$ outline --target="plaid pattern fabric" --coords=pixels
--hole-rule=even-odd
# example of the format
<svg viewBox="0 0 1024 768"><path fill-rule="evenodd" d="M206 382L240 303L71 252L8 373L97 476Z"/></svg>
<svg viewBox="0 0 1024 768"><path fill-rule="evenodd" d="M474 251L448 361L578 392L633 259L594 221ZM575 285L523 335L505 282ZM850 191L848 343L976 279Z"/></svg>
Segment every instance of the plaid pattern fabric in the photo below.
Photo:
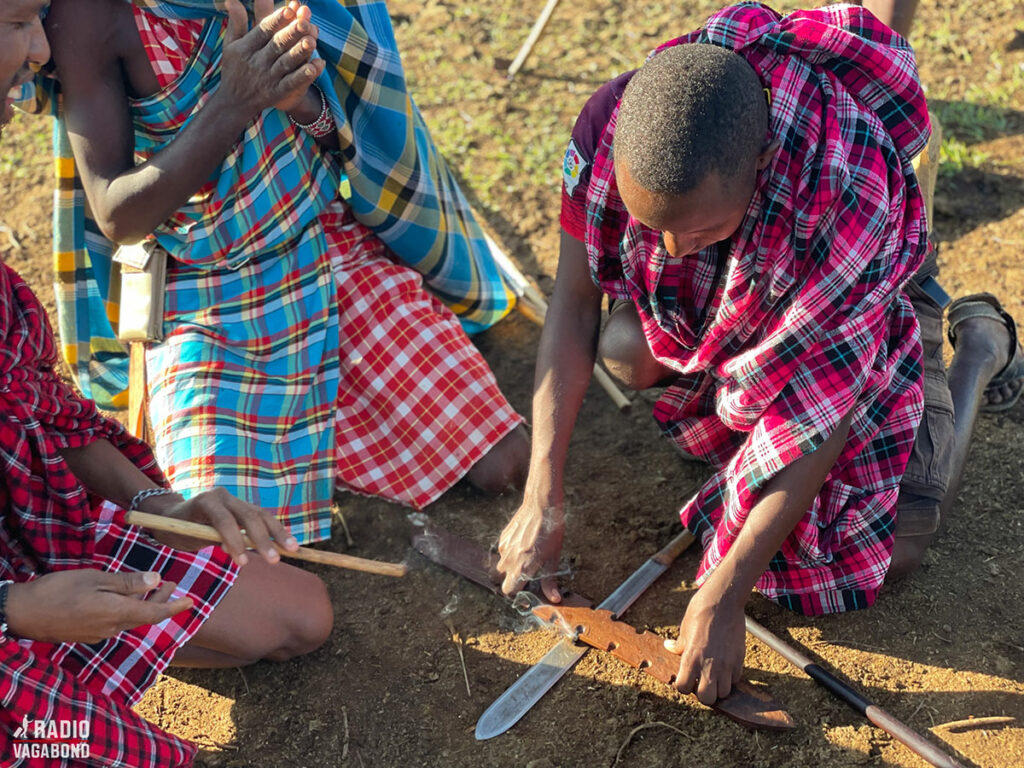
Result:
<svg viewBox="0 0 1024 768"><path fill-rule="evenodd" d="M697 578L702 581L724 558L767 482L779 471L821 445L846 413L854 412L849 439L817 499L757 584L762 593L802 613L817 614L862 607L872 603L890 562L896 497L922 411L921 354L917 321L902 288L922 262L927 249L924 209L910 159L927 143L929 122L912 52L906 42L859 7L835 6L781 16L761 5L741 4L716 12L703 29L660 47L696 42L720 45L743 55L771 92L770 135L782 144L770 165L762 171L748 213L732 241L678 261L668 257L655 233L628 216L615 187L612 149L617 105L599 143L588 188L586 245L593 277L606 293L635 302L654 356L681 374L655 406L655 418L683 450L708 460L717 471L680 513L684 523L700 534L705 550Z"/></svg>
<svg viewBox="0 0 1024 768"><path fill-rule="evenodd" d="M99 230L94 221L85 214L86 201L71 149L70 142L62 121L56 120L53 129L53 148L55 159L55 184L53 225L54 273L58 328L62 345L61 350L82 392L104 408L122 410L128 407L128 360L124 347L117 339L119 312L119 266L111 259L115 247ZM60 111L61 96L51 91L53 80L37 80L37 93L47 99L54 110Z"/></svg>
<svg viewBox="0 0 1024 768"><path fill-rule="evenodd" d="M153 233L172 256L168 269L164 317L165 341L147 347L151 420L157 457L174 488L187 496L218 485L257 505L274 510L301 543L329 537L335 469L334 412L339 380L338 307L327 244L318 217L336 198L338 171L307 134L294 128L282 111L266 110L231 151L205 194L197 194ZM218 84L223 19L204 22L190 66L154 97L133 102L137 156L147 159L173 137Z"/></svg>
<svg viewBox="0 0 1024 768"><path fill-rule="evenodd" d="M373 229L402 261L423 274L428 285L458 316L469 334L487 328L512 310L516 296L498 268L465 198L408 93L390 19L383 0L309 0L319 31L318 52L329 64L317 82L332 109L338 129L342 173L334 173L332 193L346 198L359 220ZM55 119L54 136L59 204L55 212L55 251L60 327L68 357L82 391L105 407L126 407L127 355L116 339L117 294L110 282L112 248L89 218L60 114L60 99L54 97ZM224 0L136 0L135 4L163 18L206 21L207 41L218 59ZM243 235L246 228L227 222L217 238L206 232L229 263L238 264L259 245ZM268 122L288 121L270 109L251 126L242 145L257 153L262 150L257 131ZM216 68L202 77L204 93L216 86L220 72ZM40 80L37 89L41 97L50 95L52 84ZM197 227L193 217L186 226Z"/></svg>
<svg viewBox="0 0 1024 768"><path fill-rule="evenodd" d="M152 421L158 458L175 488L189 495L217 484L276 513L301 543L330 537L330 501L335 486L422 507L460 479L484 453L520 421L502 396L489 369L452 314L425 294L418 272L385 259L383 242L335 196L337 170L306 133L293 128L283 114L270 109L258 122L252 139L235 147L214 184L157 230L156 236L173 254L165 305L166 341L148 348ZM207 22L196 42L192 23L175 25L181 51L195 50L192 66L154 98L135 103L138 153L145 158L176 133L204 98L206 78L216 78L222 21Z"/></svg>
<svg viewBox="0 0 1024 768"><path fill-rule="evenodd" d="M60 448L85 446L98 439L107 439L157 483L165 482L149 450L116 423L99 415L94 404L75 395L54 373L57 351L44 311L25 283L5 265L0 265L0 455L4 467L0 480L0 578L22 582L52 571L87 568L111 571L153 570L178 583L177 596L191 595L196 607L159 625L136 628L97 644L52 644L0 637L0 756L14 755L12 739L23 719L89 720L91 754L100 764L135 766L189 765L195 749L141 720L130 709L180 647L196 632L234 581L236 570L225 552L210 548L194 554L166 548L116 519L119 510L89 497L60 455ZM62 762L28 760L25 765L58 765Z"/></svg>
<svg viewBox="0 0 1024 768"><path fill-rule="evenodd" d="M202 22L197 20L160 18L145 12L137 6L133 6L133 13L140 36L148 58L161 88L167 87L185 68L202 31Z"/></svg>
<svg viewBox="0 0 1024 768"><path fill-rule="evenodd" d="M523 421L504 398L490 369L465 335L452 311L422 288L422 277L408 267L392 262L382 241L345 211L338 211L335 221L323 219L339 294L342 370L336 419L338 487L344 490L391 499L419 509L432 502L467 472L487 451Z"/></svg>

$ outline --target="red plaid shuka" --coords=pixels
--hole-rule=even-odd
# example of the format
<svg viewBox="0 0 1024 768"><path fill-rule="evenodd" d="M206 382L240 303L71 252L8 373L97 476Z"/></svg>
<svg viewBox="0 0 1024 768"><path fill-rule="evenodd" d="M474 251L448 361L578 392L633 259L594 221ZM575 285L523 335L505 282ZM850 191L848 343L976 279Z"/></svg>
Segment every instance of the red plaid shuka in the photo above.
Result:
<svg viewBox="0 0 1024 768"><path fill-rule="evenodd" d="M0 510L0 578L23 582L49 572L85 568L113 571L156 571L179 585L175 596L191 596L196 607L156 626L139 627L97 644L66 643L57 645L0 636L0 761L10 765L15 755L16 732L25 720L88 721L90 764L161 768L191 764L195 748L143 721L130 708L184 643L192 637L233 582L236 571L224 552L210 548L194 554L163 547L134 528L117 522L115 509L89 496L60 455L60 449L82 447L102 438L108 440L157 484L165 481L148 448L97 412L93 403L77 396L56 374L57 350L43 308L27 286L8 266L0 264ZM29 758L17 765L50 766L66 764L63 760Z"/></svg>
<svg viewBox="0 0 1024 768"><path fill-rule="evenodd" d="M821 445L850 410L854 418L847 443L808 514L798 524L757 584L763 594L801 613L817 614L865 607L873 602L891 561L896 497L922 413L921 356L917 320L902 288L922 262L928 247L923 205L910 159L924 147L931 129L912 51L905 41L860 7L834 6L782 16L763 6L747 3L718 11L699 31L664 44L710 43L734 50L749 62L770 93L770 134L782 147L760 176L747 215L731 240L680 261L667 257L656 233L629 216L617 193L611 152L618 106L614 106L595 151L585 195L585 240L594 281L610 296L635 302L654 356L681 374L655 406L655 417L679 447L710 462L717 471L681 512L682 521L700 536L705 550L697 578L701 581L724 559L766 483L778 472Z"/></svg>

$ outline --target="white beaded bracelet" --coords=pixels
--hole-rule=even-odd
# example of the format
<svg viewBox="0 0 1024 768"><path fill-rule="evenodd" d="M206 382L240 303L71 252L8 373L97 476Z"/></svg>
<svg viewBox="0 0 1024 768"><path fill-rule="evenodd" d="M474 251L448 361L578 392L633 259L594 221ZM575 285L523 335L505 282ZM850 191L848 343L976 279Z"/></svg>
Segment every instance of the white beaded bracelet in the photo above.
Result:
<svg viewBox="0 0 1024 768"><path fill-rule="evenodd" d="M146 499L158 496L167 495L176 493L173 489L162 487L153 487L155 488L143 489L136 493L133 497L128 508L128 512L138 510L141 503Z"/></svg>
<svg viewBox="0 0 1024 768"><path fill-rule="evenodd" d="M322 138L328 135L335 130L335 123L325 96L321 89L315 85L310 86L315 89L319 95L321 100L321 110L319 115L312 123L306 124L298 123L289 113L288 117L292 124L308 133L315 138Z"/></svg>

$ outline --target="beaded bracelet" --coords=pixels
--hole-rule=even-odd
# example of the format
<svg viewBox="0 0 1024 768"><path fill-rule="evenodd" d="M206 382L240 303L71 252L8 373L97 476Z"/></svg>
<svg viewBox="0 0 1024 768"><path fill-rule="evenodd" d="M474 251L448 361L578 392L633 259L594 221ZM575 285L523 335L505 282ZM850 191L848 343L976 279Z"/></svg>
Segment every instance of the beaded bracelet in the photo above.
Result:
<svg viewBox="0 0 1024 768"><path fill-rule="evenodd" d="M155 488L143 489L136 493L133 497L127 511L134 511L139 509L139 505L146 499L158 496L167 495L176 493L173 489L162 487L153 487Z"/></svg>
<svg viewBox="0 0 1024 768"><path fill-rule="evenodd" d="M321 100L321 110L319 115L312 123L306 124L298 123L289 113L289 119L294 126L305 131L315 138L322 138L328 135L335 130L335 124L327 101L321 89L317 85L312 85L319 95Z"/></svg>

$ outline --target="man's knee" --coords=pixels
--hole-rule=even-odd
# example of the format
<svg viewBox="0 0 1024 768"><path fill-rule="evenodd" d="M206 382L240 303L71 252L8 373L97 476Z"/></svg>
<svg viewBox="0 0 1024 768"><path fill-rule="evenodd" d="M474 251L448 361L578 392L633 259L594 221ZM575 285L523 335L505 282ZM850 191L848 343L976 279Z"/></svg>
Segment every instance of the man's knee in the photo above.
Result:
<svg viewBox="0 0 1024 768"><path fill-rule="evenodd" d="M467 472L467 480L477 489L487 494L496 495L523 486L528 469L530 454L530 441L524 427L519 426L500 441Z"/></svg>
<svg viewBox="0 0 1024 768"><path fill-rule="evenodd" d="M329 637L333 628L333 608L324 582L314 575L301 571L302 577L296 580L293 598L282 606L281 625L286 632L276 653L269 656L276 660L283 660L310 653L324 644Z"/></svg>
<svg viewBox="0 0 1024 768"><path fill-rule="evenodd" d="M645 337L640 319L632 305L624 302L615 306L611 313L599 340L598 353L607 371L622 385L633 390L642 390L658 385L671 372L654 358Z"/></svg>

